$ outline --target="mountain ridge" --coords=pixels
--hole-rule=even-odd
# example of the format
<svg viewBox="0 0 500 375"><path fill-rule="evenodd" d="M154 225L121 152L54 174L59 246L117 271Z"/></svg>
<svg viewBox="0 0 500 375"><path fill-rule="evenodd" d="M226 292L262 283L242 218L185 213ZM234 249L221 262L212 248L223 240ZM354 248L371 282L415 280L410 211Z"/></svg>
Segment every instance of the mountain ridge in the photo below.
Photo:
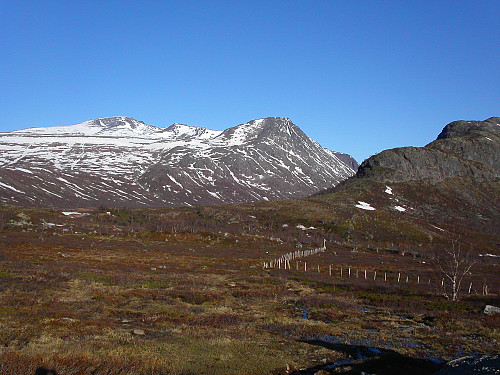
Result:
<svg viewBox="0 0 500 375"><path fill-rule="evenodd" d="M0 183L0 202L30 205L75 205L83 207L100 205L156 207L160 206L201 205L277 199L306 196L329 185L334 185L354 174L355 160L324 148L312 140L287 118L272 117L254 120L221 131L175 123L164 129L149 125L130 117L116 117L95 119L64 127L32 128L0 134L1 164Z"/></svg>

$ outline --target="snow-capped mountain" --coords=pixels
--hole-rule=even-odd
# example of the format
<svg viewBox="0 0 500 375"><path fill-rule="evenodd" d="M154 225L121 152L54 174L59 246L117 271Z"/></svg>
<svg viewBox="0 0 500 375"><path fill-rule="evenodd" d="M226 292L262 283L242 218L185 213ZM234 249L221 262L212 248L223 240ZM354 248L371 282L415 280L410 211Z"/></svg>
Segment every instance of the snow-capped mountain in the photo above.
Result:
<svg viewBox="0 0 500 375"><path fill-rule="evenodd" d="M155 126L148 125L143 122L130 117L110 117L91 120L78 124L68 126L52 127L42 127L30 128L11 132L11 134L25 135L56 136L86 136L107 137L130 138L167 139L173 140L197 137L204 138L210 138L218 135L222 131L215 131L200 127L178 124L177 123L163 129Z"/></svg>
<svg viewBox="0 0 500 375"><path fill-rule="evenodd" d="M0 202L19 205L88 207L101 205L114 206L167 206L215 204L265 200L307 196L320 190L337 184L355 173L356 162L350 156L325 149L308 137L287 118L269 118L256 120L220 131L180 124L174 124L166 128L155 127L129 117L111 117L92 120L71 126L32 128L0 134Z"/></svg>

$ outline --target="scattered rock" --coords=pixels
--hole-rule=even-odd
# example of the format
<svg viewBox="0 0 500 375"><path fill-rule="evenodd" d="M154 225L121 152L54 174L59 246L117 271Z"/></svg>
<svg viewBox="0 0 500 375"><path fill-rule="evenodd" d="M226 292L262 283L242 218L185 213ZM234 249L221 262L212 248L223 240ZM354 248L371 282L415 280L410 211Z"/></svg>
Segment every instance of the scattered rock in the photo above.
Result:
<svg viewBox="0 0 500 375"><path fill-rule="evenodd" d="M449 362L440 370L433 375L465 375L474 374L491 375L500 373L500 355L486 355L479 357L473 357L469 356L460 358Z"/></svg>
<svg viewBox="0 0 500 375"><path fill-rule="evenodd" d="M69 255L67 255L61 252L56 253L61 257L65 258Z"/></svg>
<svg viewBox="0 0 500 375"><path fill-rule="evenodd" d="M145 331L140 329L134 329L133 332L134 335L143 336L145 335Z"/></svg>
<svg viewBox="0 0 500 375"><path fill-rule="evenodd" d="M500 308L495 306L490 305L486 305L484 309L484 313L487 315L493 315L500 314Z"/></svg>
<svg viewBox="0 0 500 375"><path fill-rule="evenodd" d="M132 322L133 321L128 319L124 319L120 322L123 324L127 324Z"/></svg>

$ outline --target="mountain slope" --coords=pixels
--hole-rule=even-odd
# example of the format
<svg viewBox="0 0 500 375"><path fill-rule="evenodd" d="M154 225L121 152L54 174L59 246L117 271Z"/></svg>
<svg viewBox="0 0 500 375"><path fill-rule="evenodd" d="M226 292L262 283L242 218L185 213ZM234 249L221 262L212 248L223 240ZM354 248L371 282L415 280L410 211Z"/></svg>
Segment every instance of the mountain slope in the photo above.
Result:
<svg viewBox="0 0 500 375"><path fill-rule="evenodd" d="M164 152L157 163L148 168L138 181L147 189L163 199L174 199L181 204L193 196L196 203L212 204L275 199L305 196L330 182L336 184L349 176L352 169L333 153L324 149L317 143L308 138L303 132L288 119L273 118L252 121L226 130L212 139L210 148L195 148L187 146L179 146Z"/></svg>
<svg viewBox="0 0 500 375"><path fill-rule="evenodd" d="M144 207L217 204L305 196L337 183L354 174L355 161L325 149L308 137L288 119L272 118L256 120L221 131L179 124L164 128L148 125L129 117L114 117L92 120L70 126L29 129L0 134L0 202L23 205L88 207L102 205Z"/></svg>

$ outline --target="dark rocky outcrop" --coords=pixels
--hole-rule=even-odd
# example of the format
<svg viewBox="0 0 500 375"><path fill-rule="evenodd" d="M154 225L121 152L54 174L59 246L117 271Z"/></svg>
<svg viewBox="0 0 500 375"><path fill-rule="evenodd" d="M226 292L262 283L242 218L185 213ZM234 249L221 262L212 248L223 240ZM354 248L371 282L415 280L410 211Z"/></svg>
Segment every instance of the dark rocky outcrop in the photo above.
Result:
<svg viewBox="0 0 500 375"><path fill-rule="evenodd" d="M498 126L500 126L500 117L491 117L483 121L465 121L461 120L452 122L444 127L441 133L438 135L437 140L461 137L475 135L473 134L480 135L486 133L498 133Z"/></svg>
<svg viewBox="0 0 500 375"><path fill-rule="evenodd" d="M432 141L424 147L405 147L386 150L365 160L360 166L355 176L324 192L325 200L335 200L328 197L328 193L339 193L340 199L351 202L354 207L358 201L368 202L378 210L372 211L374 216L383 210L393 215L395 209L407 208L400 215L409 220L420 220L424 222L432 222L439 228L451 227L453 232L476 231L492 237L498 236L500 225L500 140L500 118L493 117L483 121L455 121L446 126L436 140ZM387 186L394 190L394 195L383 193Z"/></svg>
<svg viewBox="0 0 500 375"><path fill-rule="evenodd" d="M458 121L448 124L439 135L437 139L424 147L408 147L386 150L365 160L360 166L357 173L357 178L369 178L385 182L397 182L426 179L432 182L438 182L450 177L492 178L500 176L500 118L493 117L484 121Z"/></svg>

